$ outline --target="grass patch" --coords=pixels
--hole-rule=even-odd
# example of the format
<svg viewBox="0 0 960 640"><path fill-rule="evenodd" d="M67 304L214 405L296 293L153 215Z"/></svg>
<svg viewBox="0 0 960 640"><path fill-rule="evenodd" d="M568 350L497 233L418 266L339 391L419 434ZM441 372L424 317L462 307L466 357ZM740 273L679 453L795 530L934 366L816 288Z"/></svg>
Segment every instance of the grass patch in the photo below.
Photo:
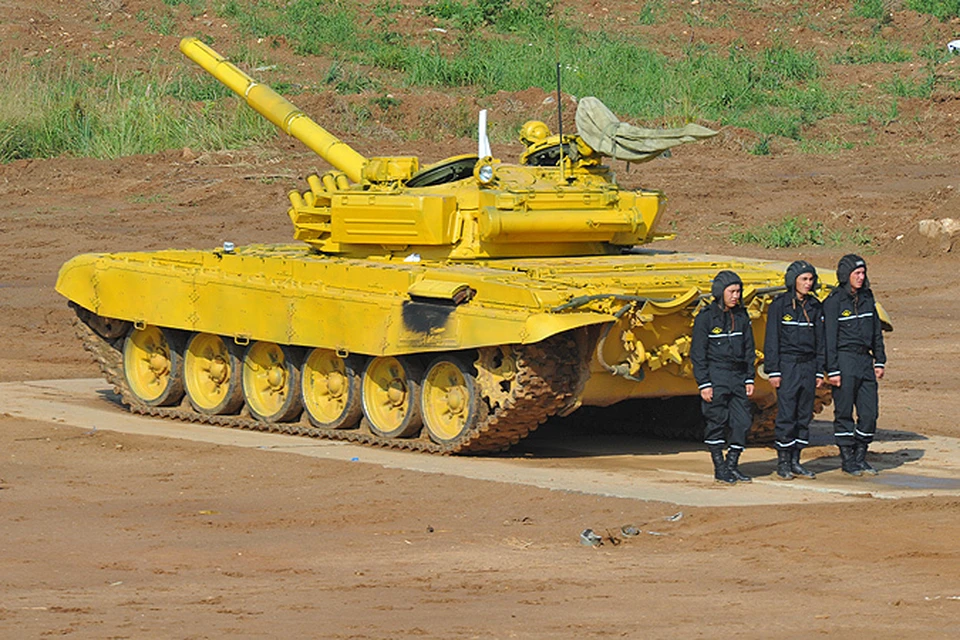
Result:
<svg viewBox="0 0 960 640"><path fill-rule="evenodd" d="M871 247L874 239L868 228L862 227L857 227L850 231L846 232L837 230L829 232L829 243L835 246Z"/></svg>
<svg viewBox="0 0 960 640"><path fill-rule="evenodd" d="M445 25L463 30L466 35L455 39L436 33L434 44L414 44L394 30L400 5L382 0L361 20L355 3L332 0L294 0L284 3L226 1L221 12L250 36L289 42L301 55L323 55L336 60L327 82L342 93L383 92L362 69L370 66L397 72L408 87L468 87L487 95L500 91L520 91L534 86L553 92L557 60L563 65L563 89L575 95L599 95L612 110L634 118L670 125L701 119L753 129L762 135L802 139L804 127L824 117L852 110L852 90L829 89L820 82L824 74L818 55L779 43L757 51L701 45L682 46L675 55L666 56L645 47L641 36L632 33L612 34L586 30L578 16L562 13L555 0L430 0L422 10ZM636 20L645 24L658 20L666 10L664 0L651 0L641 5Z"/></svg>
<svg viewBox="0 0 960 640"><path fill-rule="evenodd" d="M734 232L730 234L730 240L735 244L758 244L766 248L781 248L798 247L806 245L823 245L825 236L824 228L822 223L813 223L808 220L797 217L790 217L777 222L767 223L759 227Z"/></svg>
<svg viewBox="0 0 960 640"><path fill-rule="evenodd" d="M192 15L201 15L205 9L207 3L206 0L163 0L163 4L173 7L180 6L185 6L190 11Z"/></svg>
<svg viewBox="0 0 960 640"><path fill-rule="evenodd" d="M771 154L770 141L770 137L764 137L750 148L748 152L753 155L764 156Z"/></svg>
<svg viewBox="0 0 960 640"><path fill-rule="evenodd" d="M421 9L440 22L463 30L456 36L435 33L432 44L409 38L397 31L404 5L398 0L376 0L365 13L353 0L222 0L216 10L251 42L258 37L275 46L288 43L297 54L332 59L323 84L342 94L366 94L372 101L386 92L371 68L386 70L408 87L467 88L481 96L536 87L553 93L557 61L563 66L563 90L576 96L597 95L614 111L652 125L679 125L698 120L747 128L759 133L762 142L751 152L768 153L772 136L803 140L806 127L824 118L837 115L877 121L883 118L877 109L867 115L857 103L857 87L834 89L824 82L823 62L816 53L780 43L756 50L738 45L727 47L699 44L679 45L667 55L647 48L641 34L588 31L580 16L565 12L556 0L429 0ZM52 142L58 120L80 141L106 136L107 111L134 111L145 129L157 129L132 146L142 153L166 139L171 146L213 144L182 103L203 103L193 109L228 125L232 130L223 137L241 144L261 138L271 125L253 126L257 115L228 115L237 111L235 99L218 82L187 65L178 66L188 72L165 79L156 78L146 94L147 81L123 70L104 80L98 95L87 78L79 88L63 87L41 99L42 88L28 91L28 99L48 110L21 115L5 107L4 134L20 152L5 152L7 158L23 153L80 153L73 144ZM837 60L852 64L903 61L908 51L877 38L842 54ZM222 53L259 80L263 48L242 44ZM661 22L670 6L663 0L640 2L633 20L641 25ZM892 81L884 90L894 97L930 95L932 78L925 84ZM164 0L168 15L209 6L199 0ZM137 15L148 29L165 33L172 27L162 17ZM199 140L184 143L178 130L196 129ZM281 93L297 92L299 86L269 83ZM439 136L439 129L429 127L410 135ZM113 108L106 104L107 99L121 102ZM458 119L452 130L464 129ZM59 77L53 84L70 82ZM126 147L113 142L109 148Z"/></svg>
<svg viewBox="0 0 960 640"><path fill-rule="evenodd" d="M872 19L884 24L890 22L892 18L888 0L854 0L853 5L853 10L854 14L868 19Z"/></svg>
<svg viewBox="0 0 960 640"><path fill-rule="evenodd" d="M160 15L154 14L142 10L137 12L136 19L140 22L146 22L147 30L161 35L168 36L173 34L176 28L176 22L174 16L168 12Z"/></svg>
<svg viewBox="0 0 960 640"><path fill-rule="evenodd" d="M955 18L960 17L960 0L906 0L907 7L917 12L932 15L942 22Z"/></svg>
<svg viewBox="0 0 960 640"><path fill-rule="evenodd" d="M843 52L834 55L833 62L839 64L862 64L907 62L913 59L913 54L908 50L897 44L890 42L883 38L875 37L869 40L853 44Z"/></svg>
<svg viewBox="0 0 960 640"><path fill-rule="evenodd" d="M893 77L890 81L884 82L878 85L881 90L890 95L903 98L930 98L936 83L935 75L931 72L926 77L911 81L898 76Z"/></svg>
<svg viewBox="0 0 960 640"><path fill-rule="evenodd" d="M65 155L99 158L115 158L188 146L199 149L218 149L233 148L275 137L274 127L236 99L201 102L177 100L178 93L196 95L196 87L187 90L181 81L167 78L156 68L143 73L127 72L102 73L87 65L73 65L57 70L12 63L0 75L0 162Z"/></svg>
<svg viewBox="0 0 960 640"><path fill-rule="evenodd" d="M869 246L874 239L866 228L858 227L852 231L828 230L822 222L813 222L808 219L797 216L791 216L776 222L767 223L758 227L732 232L729 237L731 242L736 245L757 244L767 248L789 248L807 246L821 246L828 243L837 246Z"/></svg>
<svg viewBox="0 0 960 640"><path fill-rule="evenodd" d="M338 61L333 61L324 80L324 84L332 86L338 94L358 94L368 91L379 91L381 87L380 82L368 75L354 65L346 65Z"/></svg>
<svg viewBox="0 0 960 640"><path fill-rule="evenodd" d="M651 0L644 3L636 15L636 24L649 26L657 23L661 18L663 14L664 8L662 0Z"/></svg>
<svg viewBox="0 0 960 640"><path fill-rule="evenodd" d="M555 6L555 0L523 0L511 2L500 0L434 0L424 5L424 12L446 24L470 32L485 26L491 26L502 32L528 31L531 25L543 23Z"/></svg>

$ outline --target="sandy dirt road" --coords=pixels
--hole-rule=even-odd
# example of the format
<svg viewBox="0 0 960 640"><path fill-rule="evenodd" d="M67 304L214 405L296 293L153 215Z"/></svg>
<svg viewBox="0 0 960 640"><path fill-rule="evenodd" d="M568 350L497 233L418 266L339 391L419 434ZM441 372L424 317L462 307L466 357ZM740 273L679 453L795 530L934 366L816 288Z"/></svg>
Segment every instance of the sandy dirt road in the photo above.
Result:
<svg viewBox="0 0 960 640"><path fill-rule="evenodd" d="M655 453L599 454L597 448L622 449L623 441L536 436L515 456L467 461L309 442L294 438L177 424L125 415L96 396L56 391L43 421L18 417L17 385L6 384L0 422L4 451L0 530L0 637L164 638L263 637L395 638L694 637L834 634L851 637L956 637L958 628L957 483L955 444L940 468L930 462L951 439L881 443L880 449L932 451L879 476L924 483L914 488L839 478L834 460L816 460L820 479L788 489L761 475L753 486L719 487L710 483L702 454L672 452L677 443L660 443ZM675 502L602 495L636 488L674 497ZM751 449L751 472L771 473L771 451ZM579 533L588 526L606 539L596 548L580 545ZM642 531L633 538L618 533L624 524ZM670 480L652 478L654 468L664 468ZM31 385L31 391L52 394L53 386ZM741 506L690 506L690 501Z"/></svg>

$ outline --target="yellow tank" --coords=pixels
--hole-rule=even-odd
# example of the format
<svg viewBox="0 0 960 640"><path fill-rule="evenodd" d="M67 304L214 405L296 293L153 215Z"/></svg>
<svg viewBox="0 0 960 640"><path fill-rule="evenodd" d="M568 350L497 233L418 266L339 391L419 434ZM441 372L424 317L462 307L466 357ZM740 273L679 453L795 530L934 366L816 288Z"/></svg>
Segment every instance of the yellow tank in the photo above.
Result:
<svg viewBox="0 0 960 640"><path fill-rule="evenodd" d="M620 189L603 159L580 135L555 136L542 122L527 122L521 135L528 148L518 164L505 163L488 155L457 156L424 168L415 157L363 157L265 85L259 84L197 39L184 39L180 50L274 123L328 161L335 170L307 178L308 190L289 194L296 244L77 256L62 266L56 288L77 310L79 331L110 381L133 411L228 426L264 429L442 453L474 453L506 449L553 415L568 415L582 406L607 406L628 399L683 398L698 407L689 353L693 317L709 300L712 276L721 269L735 270L745 282L744 300L753 321L756 343L762 346L766 306L781 289L786 263L660 251L642 246L656 240L655 224L665 199L660 191ZM765 380L759 380L753 402L768 424L775 393ZM670 431L681 435L697 425L698 413L687 411L685 418L668 422Z"/></svg>

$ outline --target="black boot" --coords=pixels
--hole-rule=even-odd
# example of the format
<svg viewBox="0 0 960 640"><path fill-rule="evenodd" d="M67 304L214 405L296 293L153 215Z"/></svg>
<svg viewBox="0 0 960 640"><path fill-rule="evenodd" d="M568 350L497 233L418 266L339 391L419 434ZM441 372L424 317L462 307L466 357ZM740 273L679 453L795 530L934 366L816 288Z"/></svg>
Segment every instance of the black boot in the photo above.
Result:
<svg viewBox="0 0 960 640"><path fill-rule="evenodd" d="M726 461L726 465L730 472L738 482L743 482L748 483L752 482L752 478L741 472L738 467L739 460L742 450L732 448L728 450Z"/></svg>
<svg viewBox="0 0 960 640"><path fill-rule="evenodd" d="M737 478L731 473L724 460L722 448L716 447L712 447L710 450L712 461L714 466L716 482L730 484L736 484Z"/></svg>
<svg viewBox="0 0 960 640"><path fill-rule="evenodd" d="M862 471L860 467L856 462L855 457L854 447L850 445L838 445L840 451L841 461L841 468L844 473L858 477L862 475Z"/></svg>
<svg viewBox="0 0 960 640"><path fill-rule="evenodd" d="M857 442L854 446L854 459L856 464L862 472L871 475L878 475L879 471L870 465L866 460L866 455L868 448L868 443L864 442Z"/></svg>
<svg viewBox="0 0 960 640"><path fill-rule="evenodd" d="M791 460L790 469L793 475L797 477L809 479L816 479L816 474L803 467L800 463L801 448L799 446L795 446L791 452Z"/></svg>
<svg viewBox="0 0 960 640"><path fill-rule="evenodd" d="M794 476L791 470L791 449L777 449L777 455L778 459L776 473L777 477L782 480L792 480Z"/></svg>

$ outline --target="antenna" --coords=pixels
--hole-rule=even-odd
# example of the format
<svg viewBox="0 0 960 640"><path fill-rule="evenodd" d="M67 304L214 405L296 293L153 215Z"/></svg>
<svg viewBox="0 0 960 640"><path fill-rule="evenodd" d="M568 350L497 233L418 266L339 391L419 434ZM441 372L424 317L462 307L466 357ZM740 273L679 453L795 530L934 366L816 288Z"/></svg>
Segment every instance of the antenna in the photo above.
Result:
<svg viewBox="0 0 960 640"><path fill-rule="evenodd" d="M559 152L559 163L561 180L565 180L564 169L563 154L564 150L563 145L563 127L562 114L561 91L561 65L558 55L558 60L556 64L557 107L558 113Z"/></svg>

